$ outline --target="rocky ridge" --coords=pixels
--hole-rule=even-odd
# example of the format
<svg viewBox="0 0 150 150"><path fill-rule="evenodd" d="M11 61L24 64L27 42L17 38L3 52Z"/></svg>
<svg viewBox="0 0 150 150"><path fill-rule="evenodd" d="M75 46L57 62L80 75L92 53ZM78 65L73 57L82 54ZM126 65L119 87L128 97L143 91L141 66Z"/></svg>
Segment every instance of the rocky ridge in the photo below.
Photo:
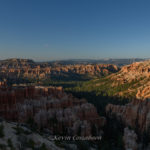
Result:
<svg viewBox="0 0 150 150"><path fill-rule="evenodd" d="M108 80L110 80L111 84L109 85L113 88L118 87L119 85L120 89L114 94L117 96L132 96L137 98L138 99L146 99L150 97L150 91L149 93L150 85L150 79L149 81L150 73L150 60L145 60L147 61L138 62L132 63L134 64L127 65L122 67L120 71L105 78Z"/></svg>
<svg viewBox="0 0 150 150"><path fill-rule="evenodd" d="M15 79L20 78L33 78L42 79L49 78L52 76L66 76L71 74L72 75L99 75L101 76L116 72L120 69L117 66L109 64L89 65L58 65L54 66L49 64L50 63L38 63L31 61L33 60L19 59L9 59L11 60L0 61L0 74L2 79L5 78Z"/></svg>

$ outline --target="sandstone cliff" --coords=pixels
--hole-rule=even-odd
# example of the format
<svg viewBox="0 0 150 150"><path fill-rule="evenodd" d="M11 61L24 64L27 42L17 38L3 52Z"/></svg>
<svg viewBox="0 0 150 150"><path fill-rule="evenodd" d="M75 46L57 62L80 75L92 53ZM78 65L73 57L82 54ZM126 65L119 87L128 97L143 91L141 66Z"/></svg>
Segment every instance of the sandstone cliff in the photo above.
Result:
<svg viewBox="0 0 150 150"><path fill-rule="evenodd" d="M140 132L148 131L150 126L150 100L148 99L147 99L143 101L141 100L134 100L128 104L122 106L118 105L109 104L106 106L106 110L107 114L111 116L111 115L115 115L118 119L123 121L125 125L129 126L133 128L135 128Z"/></svg>
<svg viewBox="0 0 150 150"><path fill-rule="evenodd" d="M146 60L148 61L138 62L136 62L132 64L125 66L123 66L119 72L112 74L104 78L104 80L98 82L97 85L101 85L100 86L104 85L108 86L110 92L112 91L113 96L124 97L133 97L139 99L146 99L150 97L150 79L149 81L150 73L150 60ZM103 92L105 92L104 90Z"/></svg>
<svg viewBox="0 0 150 150"><path fill-rule="evenodd" d="M0 73L1 79L5 78L9 79L8 78L15 81L16 80L19 78L23 78L42 79L49 79L52 77L62 76L63 77L68 77L71 75L72 79L73 77L73 75L97 75L101 76L110 74L111 73L117 72L119 69L117 66L109 64L90 65L59 65L54 66L47 63L36 63L31 60L21 59L12 59L10 60L1 61L0 64Z"/></svg>
<svg viewBox="0 0 150 150"><path fill-rule="evenodd" d="M126 150L130 149L133 150L149 150L150 148L150 143L149 139L150 135L150 100L148 99L142 100L136 99L131 102L123 106L119 105L108 104L106 108L106 112L109 117L113 119L115 117L118 121L123 123L126 128L124 130L124 135L123 139L124 143L124 146Z"/></svg>
<svg viewBox="0 0 150 150"><path fill-rule="evenodd" d="M36 86L38 87L31 86L27 87L27 86L12 87L11 88L3 87L0 90L0 116L8 120L20 122L28 122L29 119L32 119L37 125L38 129L44 128L48 128L52 134L57 134L76 135L78 134L84 136L92 135L93 126L99 136L101 128L105 123L105 118L99 116L94 105L87 103L85 99L78 99L69 94L67 94L63 91L62 87L46 87Z"/></svg>

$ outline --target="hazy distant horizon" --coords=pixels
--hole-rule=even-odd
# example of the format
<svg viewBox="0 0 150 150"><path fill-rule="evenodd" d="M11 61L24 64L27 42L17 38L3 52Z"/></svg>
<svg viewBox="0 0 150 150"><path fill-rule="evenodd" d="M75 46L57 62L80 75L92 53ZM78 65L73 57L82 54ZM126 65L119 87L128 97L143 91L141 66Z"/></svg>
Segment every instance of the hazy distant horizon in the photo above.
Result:
<svg viewBox="0 0 150 150"><path fill-rule="evenodd" d="M126 59L124 60L129 59L133 60L136 59L140 59L145 60L150 59L150 58L131 58L133 57L129 58L122 58L124 57L120 58L78 58L80 59L75 58L61 59L52 59L54 60L50 59L45 59L37 60L39 59L30 58L16 57L10 57L2 59L0 57L0 61L12 59L25 59L32 60L36 62L44 62L59 61L86 61L91 60L92 61L105 60L105 61L110 60L121 60Z"/></svg>

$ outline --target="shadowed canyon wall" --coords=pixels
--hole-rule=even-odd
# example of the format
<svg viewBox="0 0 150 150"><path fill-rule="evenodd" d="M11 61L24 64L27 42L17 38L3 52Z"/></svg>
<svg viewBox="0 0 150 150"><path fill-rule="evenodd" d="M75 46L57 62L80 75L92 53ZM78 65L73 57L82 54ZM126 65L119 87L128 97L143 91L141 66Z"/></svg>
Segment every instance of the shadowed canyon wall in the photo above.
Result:
<svg viewBox="0 0 150 150"><path fill-rule="evenodd" d="M61 87L57 87L25 86L13 87L9 88L2 86L0 90L0 116L8 120L12 121L23 122L27 122L30 118L34 121L39 129L44 128L48 128L52 134L59 134L74 135L78 134L84 136L92 135L93 129L95 132L95 134L99 135L101 131L101 127L105 124L105 117L99 117L95 107L84 99L78 99L74 97L70 94L66 94Z"/></svg>

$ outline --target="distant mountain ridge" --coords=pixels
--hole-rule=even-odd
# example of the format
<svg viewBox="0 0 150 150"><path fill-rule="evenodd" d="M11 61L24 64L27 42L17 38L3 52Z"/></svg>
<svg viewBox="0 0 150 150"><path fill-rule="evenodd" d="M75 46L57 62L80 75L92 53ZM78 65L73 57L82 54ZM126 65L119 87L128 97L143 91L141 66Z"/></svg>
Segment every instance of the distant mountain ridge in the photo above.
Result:
<svg viewBox="0 0 150 150"><path fill-rule="evenodd" d="M131 58L127 59L128 58L120 59L113 59L110 58L106 59L73 59L67 60L53 61L49 63L63 64L62 65L77 64L113 64L119 66L119 67L130 64L134 62L138 62L143 61L148 59L135 58Z"/></svg>

